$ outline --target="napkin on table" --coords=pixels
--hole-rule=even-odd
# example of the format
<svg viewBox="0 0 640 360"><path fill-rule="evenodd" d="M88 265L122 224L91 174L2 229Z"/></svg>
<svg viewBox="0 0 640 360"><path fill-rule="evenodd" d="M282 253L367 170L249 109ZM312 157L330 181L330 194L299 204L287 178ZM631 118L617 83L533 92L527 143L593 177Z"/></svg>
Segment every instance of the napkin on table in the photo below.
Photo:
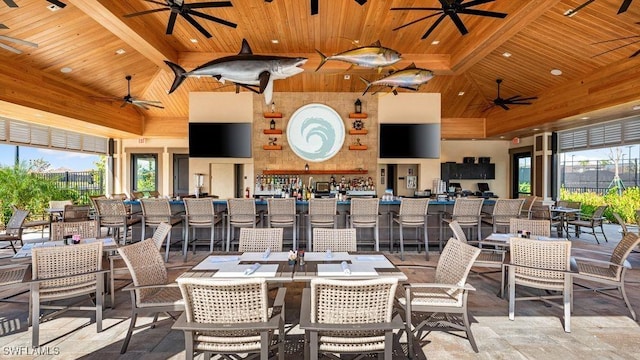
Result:
<svg viewBox="0 0 640 360"><path fill-rule="evenodd" d="M351 269L350 271L349 265L346 261L342 261L341 264L342 269L344 273L350 275L351 273Z"/></svg>
<svg viewBox="0 0 640 360"><path fill-rule="evenodd" d="M209 261L215 263L222 262L226 262L239 261L240 258L236 256L211 256L210 258L209 256Z"/></svg>
<svg viewBox="0 0 640 360"><path fill-rule="evenodd" d="M261 264L259 263L255 263L250 267L252 268L247 269L244 271L244 275L250 275L252 274L260 268Z"/></svg>
<svg viewBox="0 0 640 360"><path fill-rule="evenodd" d="M271 253L271 249L269 248L267 248L263 254L262 257L264 259L268 259Z"/></svg>

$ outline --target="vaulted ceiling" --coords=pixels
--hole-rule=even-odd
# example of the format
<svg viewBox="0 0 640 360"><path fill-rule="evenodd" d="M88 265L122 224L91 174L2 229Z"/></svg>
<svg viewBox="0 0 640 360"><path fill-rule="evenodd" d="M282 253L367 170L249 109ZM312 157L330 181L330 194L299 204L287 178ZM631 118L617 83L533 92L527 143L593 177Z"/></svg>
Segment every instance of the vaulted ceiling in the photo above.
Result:
<svg viewBox="0 0 640 360"><path fill-rule="evenodd" d="M616 14L623 0L595 0L570 17L564 13L583 4L585 0L498 0L477 5L473 9L507 13L504 19L461 14L461 19L470 33L462 36L451 19L446 17L425 40L420 39L438 17L432 17L397 30L392 29L434 13L430 11L391 11L391 7L441 7L439 0L369 0L362 6L352 0L319 0L319 13L312 16L309 0L231 0L233 7L203 9L198 11L238 24L236 29L200 18L195 18L213 37L207 38L183 18L178 17L172 35L165 34L170 11L163 11L128 18L123 15L160 8L165 1L121 0L64 0L66 7L51 11L46 0L15 0L19 8L10 8L0 1L0 20L8 29L0 29L0 34L40 44L37 48L0 40L22 51L20 55L0 48L0 115L116 137L173 136L176 123L186 128L188 113L188 93L195 91L235 91L234 86L224 86L212 78L190 78L174 93L167 95L174 75L163 61L170 60L190 69L216 58L237 53L243 38L247 39L255 54L264 54L309 57L302 74L275 82L275 92L362 92L365 88L359 76L372 80L383 76L375 70L359 68L349 70L346 63L331 60L319 72L314 71L321 59L314 49L330 55L377 40L402 54L403 59L395 68L403 68L413 62L418 66L432 70L436 76L420 88L419 92L438 92L442 94L442 119L460 125L460 131L450 137L465 137L464 127L483 127L482 137L491 138L520 136L543 130L556 130L635 114L631 107L640 104L640 56L630 58L640 47L640 0L622 14ZM122 97L127 94L126 75L132 75L131 92L135 98L161 101L165 108L142 110L129 106L121 107L121 101L105 102L94 97ZM502 78L501 96L505 98L517 95L538 97L531 106L514 105L507 111L491 104L496 95L496 81ZM562 76L551 75L551 69L562 70ZM72 72L62 73L61 68L71 68Z"/></svg>

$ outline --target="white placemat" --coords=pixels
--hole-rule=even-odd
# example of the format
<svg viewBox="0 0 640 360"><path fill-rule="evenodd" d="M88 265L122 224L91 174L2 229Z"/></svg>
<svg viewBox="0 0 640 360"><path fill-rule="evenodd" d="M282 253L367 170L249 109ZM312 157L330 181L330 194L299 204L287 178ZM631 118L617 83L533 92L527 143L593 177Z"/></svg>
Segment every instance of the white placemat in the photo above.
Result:
<svg viewBox="0 0 640 360"><path fill-rule="evenodd" d="M224 266L229 266L229 264L236 265L240 262L240 256L209 256L191 269L193 270L217 270Z"/></svg>
<svg viewBox="0 0 640 360"><path fill-rule="evenodd" d="M366 264L374 268L394 268L395 266L383 255L352 255L351 260L353 264Z"/></svg>
<svg viewBox="0 0 640 360"><path fill-rule="evenodd" d="M346 252L332 252L330 259L325 252L305 252L305 262L314 261L318 262L323 261L338 261L351 260L351 256Z"/></svg>
<svg viewBox="0 0 640 360"><path fill-rule="evenodd" d="M266 261L288 261L288 252L272 252L268 253L268 257L265 258L266 252L246 252L240 257L242 261L253 261L257 262Z"/></svg>
<svg viewBox="0 0 640 360"><path fill-rule="evenodd" d="M235 278L252 277L258 277L271 278L275 277L278 268L278 264L263 264L253 273L249 275L245 275L245 270L249 269L255 264L239 264L225 263L212 277L227 278L231 277Z"/></svg>
<svg viewBox="0 0 640 360"><path fill-rule="evenodd" d="M349 264L349 270L352 272L349 274L345 273L340 263L336 264L317 264L317 275L320 277L334 277L343 276L347 277L352 276L378 276L378 273L374 269L371 263L367 262L363 262L359 263L355 263Z"/></svg>
<svg viewBox="0 0 640 360"><path fill-rule="evenodd" d="M510 233L505 234L499 233L493 233L487 237L486 240L497 241L501 241L508 242L508 240L512 237L517 237L517 235L513 234L508 234Z"/></svg>

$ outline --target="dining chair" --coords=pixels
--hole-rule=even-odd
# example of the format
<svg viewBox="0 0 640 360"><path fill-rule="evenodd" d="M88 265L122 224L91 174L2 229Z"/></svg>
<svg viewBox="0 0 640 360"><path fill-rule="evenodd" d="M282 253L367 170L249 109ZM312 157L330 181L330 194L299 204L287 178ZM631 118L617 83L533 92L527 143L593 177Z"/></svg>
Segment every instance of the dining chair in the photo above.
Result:
<svg viewBox="0 0 640 360"><path fill-rule="evenodd" d="M558 237L561 237L563 233L564 222L562 221L562 217L558 214L553 212L551 206L544 204L540 201L536 201L536 203L532 206L529 219L534 220L545 220L549 221L550 232L554 228Z"/></svg>
<svg viewBox="0 0 640 360"><path fill-rule="evenodd" d="M341 280L317 278L310 281L310 288L303 289L300 314L300 328L305 331L305 353L309 353L311 360L318 360L319 353L362 354L378 353L380 358L391 360L392 356L394 330L404 328L401 317L394 315L394 301L398 280L394 278L381 278L366 280Z"/></svg>
<svg viewBox="0 0 640 360"><path fill-rule="evenodd" d="M283 228L240 228L238 251L243 252L263 252L268 249L274 252L279 252L283 251Z"/></svg>
<svg viewBox="0 0 640 360"><path fill-rule="evenodd" d="M307 250L311 251L313 247L312 244L312 228L337 228L337 198L319 199L314 198L309 200L308 206L307 223Z"/></svg>
<svg viewBox="0 0 640 360"><path fill-rule="evenodd" d="M173 227L183 222L182 218L174 215L171 210L171 206L168 199L164 198L151 198L147 199L140 199L140 203L142 211L141 240L146 239L146 228L149 227L156 228L162 223L167 223ZM186 240L182 239L185 243L183 246L183 255L186 261Z"/></svg>
<svg viewBox="0 0 640 360"><path fill-rule="evenodd" d="M614 297L623 299L632 316L633 320L637 320L636 314L631 305L625 289L625 277L627 272L631 267L627 259L629 255L640 243L640 238L638 234L632 233L627 233L615 247L608 261L593 258L577 257L572 258L576 264L578 273L573 275L575 285L578 285L589 290ZM575 282L576 279L586 280L590 283L594 282L610 286L607 288L595 288L589 285L580 284ZM617 290L621 295L619 297L604 291Z"/></svg>
<svg viewBox="0 0 640 360"><path fill-rule="evenodd" d="M267 198L267 227L271 228L276 227L285 228L292 227L292 249L298 249L297 237L298 233L296 206L296 199L292 198Z"/></svg>
<svg viewBox="0 0 640 360"><path fill-rule="evenodd" d="M520 216L525 199L496 199L493 210L489 218L483 218L483 222L492 225L493 233L498 233L501 228L509 229L510 221L511 218L517 218Z"/></svg>
<svg viewBox="0 0 640 360"><path fill-rule="evenodd" d="M608 207L608 205L602 205L597 207L594 211L592 215L580 214L577 215L577 219L568 221L566 226L573 225L574 227L574 233L576 237L580 237L582 233L593 235L597 243L599 244L599 240L597 234L596 229L600 229L599 233L603 235L606 243L608 240L605 232L603 226L605 218L604 213ZM588 227L592 231L586 232L581 230Z"/></svg>
<svg viewBox="0 0 640 360"><path fill-rule="evenodd" d="M320 228L313 228L313 252L323 252L329 250L333 252L353 252L357 251L356 230L355 228L342 229Z"/></svg>
<svg viewBox="0 0 640 360"><path fill-rule="evenodd" d="M509 304L509 320L515 320L515 301L538 300L557 307L559 305L555 302L549 300L561 298L564 311L564 332L570 332L570 317L572 309L572 277L570 271L571 242L567 240L539 240L514 237L510 239L510 262L508 266ZM563 295L541 295L516 297L516 284L530 288L561 292Z"/></svg>
<svg viewBox="0 0 640 360"><path fill-rule="evenodd" d="M484 199L480 198L476 199L466 198L457 198L454 203L453 211L450 213L445 213L444 212L440 229L439 248L442 252L442 247L444 235L443 234L443 224L449 225L448 224L453 221L457 221L462 228L471 229L477 228L477 238L478 242L482 238L481 231L481 213Z"/></svg>
<svg viewBox="0 0 640 360"><path fill-rule="evenodd" d="M357 229L368 228L372 228L374 237L374 250L379 252L379 198L363 199L355 198L351 200L350 211L347 215L347 222L349 227Z"/></svg>
<svg viewBox="0 0 640 360"><path fill-rule="evenodd" d="M429 283L410 283L405 285L405 296L397 299L405 314L405 326L408 342L408 358L415 358L414 347L414 335L422 332L441 331L449 332L456 331L464 331L474 351L479 352L476 343L471 331L467 305L468 293L476 289L467 282L467 277L473 265L481 250L452 237L446 244L439 258L435 273L434 281ZM412 328L415 313L425 313L431 314L418 324ZM461 319L462 325L455 319Z"/></svg>
<svg viewBox="0 0 640 360"><path fill-rule="evenodd" d="M227 235L226 252L230 251L232 241L235 236L234 232L235 228L245 228L243 227L255 228L257 224L260 220L256 211L255 199L250 199L236 198L227 200Z"/></svg>
<svg viewBox="0 0 640 360"><path fill-rule="evenodd" d="M175 319L169 312L184 312L184 302L180 291L176 283L169 283L164 262L153 239L147 239L142 241L118 248L118 252L125 263L131 275L133 283L122 289L130 292L132 313L129 327L121 348L121 355L126 352L134 330L149 327L153 327L159 322L158 318L160 313L168 313L170 318L159 321ZM136 326L140 314L153 314L152 322ZM140 341L145 341L142 336Z"/></svg>
<svg viewBox="0 0 640 360"><path fill-rule="evenodd" d="M24 301L12 300L12 298L29 290L24 281L28 275L26 271L30 269L28 263L15 263L17 264L0 265L0 295L1 293L0 302L9 302L24 303ZM13 289L21 289L17 292L13 291Z"/></svg>
<svg viewBox="0 0 640 360"><path fill-rule="evenodd" d="M509 226L509 234L516 234L520 231L527 231L533 236L538 236L551 237L551 231L550 220L535 220L520 218L511 218Z"/></svg>
<svg viewBox="0 0 640 360"><path fill-rule="evenodd" d="M0 241L8 242L14 252L17 253L16 243L20 242L20 246L23 246L22 234L23 232L23 225L25 220L29 213L27 210L22 210L14 207L12 215L9 220L6 224L4 233L0 235Z"/></svg>
<svg viewBox="0 0 640 360"><path fill-rule="evenodd" d="M628 233L632 232L638 234L639 232L639 228L637 224L627 224L619 213L615 212L611 212L615 220L620 226L620 233L621 231L623 237Z"/></svg>
<svg viewBox="0 0 640 360"><path fill-rule="evenodd" d="M95 311L95 319L98 334L102 331L102 320L104 289L104 272L102 268L102 242L97 241L92 243L69 246L52 246L34 247L32 251L32 280L30 284L31 296L30 314L32 330L31 346L39 347L39 323L55 315L61 311L41 317L40 310L52 309L64 311L71 310L88 310ZM87 294L92 302L92 306L60 305L50 304L49 302L79 297Z"/></svg>
<svg viewBox="0 0 640 360"><path fill-rule="evenodd" d="M426 258L427 262L429 258L428 235L428 213L429 199L427 198L414 199L402 198L400 204L399 213L393 218L393 222L391 225L390 239L391 251L393 251L393 223L398 224L400 236L400 248L401 260L404 260L404 245L405 241L404 236L404 228L415 228L418 235L422 228L423 240ZM418 249L420 248L420 238L417 239Z"/></svg>
<svg viewBox="0 0 640 360"><path fill-rule="evenodd" d="M72 200L50 200L49 203L50 218L51 222L54 222L62 220L64 212L64 209L66 205L73 205L73 204Z"/></svg>
<svg viewBox="0 0 640 360"><path fill-rule="evenodd" d="M63 240L65 236L74 235L79 235L83 238L99 238L99 231L98 221L94 220L84 220L86 221L66 222L58 222L52 223L52 227L51 236L50 240L56 241Z"/></svg>
<svg viewBox="0 0 640 360"><path fill-rule="evenodd" d="M524 198L524 201L521 209L520 218L529 219L531 215L531 211L537 199L537 196L535 196L531 195Z"/></svg>
<svg viewBox="0 0 640 360"><path fill-rule="evenodd" d="M182 277L177 280L182 294L185 310L171 328L184 331L186 360L194 359L194 353L204 353L204 358L209 359L214 354L219 354L224 358L234 359L240 358L239 354L254 354L262 360L269 360L269 352L277 349L279 360L285 360L284 303L286 288L278 288L273 306L269 306L267 282L264 278L222 280L210 278L196 278Z"/></svg>
<svg viewBox="0 0 640 360"><path fill-rule="evenodd" d="M209 246L209 251L213 252L215 241L215 225L220 220L215 211L214 205L211 198L184 198L185 214L185 237L183 253L184 259L186 262L188 245L192 243L194 255L197 238L196 237L196 229L201 228L209 229L210 233Z"/></svg>
<svg viewBox="0 0 640 360"><path fill-rule="evenodd" d="M138 200L144 198L145 196L144 192L140 191L132 191L131 194L132 199L134 200Z"/></svg>
<svg viewBox="0 0 640 360"><path fill-rule="evenodd" d="M86 205L65 205L62 216L62 221L65 222L85 221L89 220L90 206Z"/></svg>
<svg viewBox="0 0 640 360"><path fill-rule="evenodd" d="M120 236L120 229L123 229L122 234L122 244L126 244L128 233L130 228L142 220L138 217L131 217L123 201L118 199L94 199L100 228L105 227L114 231L114 237L117 242Z"/></svg>

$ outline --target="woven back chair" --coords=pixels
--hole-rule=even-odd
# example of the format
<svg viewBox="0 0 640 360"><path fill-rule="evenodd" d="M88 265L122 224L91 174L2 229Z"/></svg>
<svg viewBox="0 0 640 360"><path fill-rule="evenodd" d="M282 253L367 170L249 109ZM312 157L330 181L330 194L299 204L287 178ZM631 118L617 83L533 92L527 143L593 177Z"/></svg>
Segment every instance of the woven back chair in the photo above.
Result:
<svg viewBox="0 0 640 360"><path fill-rule="evenodd" d="M236 198L227 200L227 238L226 251L230 250L232 240L235 236L234 235L235 228L242 228L246 227L255 228L258 221L255 202L253 199L248 199Z"/></svg>
<svg viewBox="0 0 640 360"><path fill-rule="evenodd" d="M98 242L68 246L34 247L32 251L31 313L32 335L32 347L39 347L39 324L41 319L40 314L40 309L52 309L91 310L95 312L97 332L102 332L102 313L104 290L104 275L102 271L102 242ZM43 305L41 303L78 297L84 295L92 295L96 302L90 307Z"/></svg>
<svg viewBox="0 0 640 360"><path fill-rule="evenodd" d="M161 195L159 191L155 190L151 190L153 191L149 191L149 197L152 198L160 198Z"/></svg>
<svg viewBox="0 0 640 360"><path fill-rule="evenodd" d="M213 252L215 241L215 226L218 220L212 199L208 198L185 198L184 201L186 215L185 216L185 231L186 237L183 249L184 253L183 255L186 261L188 243L192 243L194 255L195 253L195 246L198 239L196 237L196 228L204 228L209 229L210 233L209 246L209 251Z"/></svg>
<svg viewBox="0 0 640 360"><path fill-rule="evenodd" d="M168 199L164 198L150 198L148 199L140 199L140 203L143 216L142 216L141 239L142 240L146 239L146 227L151 227L156 228L161 223L167 223L173 226L181 223L182 219L173 215L172 213L170 204ZM186 255L186 249L185 251L185 257ZM185 250L186 246L184 246Z"/></svg>
<svg viewBox="0 0 640 360"><path fill-rule="evenodd" d="M50 240L63 240L65 236L72 235L79 235L83 238L99 238L99 229L98 222L94 220L84 220L86 221L66 222L58 222L52 223L51 236Z"/></svg>
<svg viewBox="0 0 640 360"><path fill-rule="evenodd" d="M417 335L424 331L428 332L435 331L464 331L474 351L479 352L471 331L467 308L468 292L475 290L472 286L466 283L469 272L481 250L451 237L444 248L438 262L434 279L434 283L412 283L405 287L405 297L398 299L400 305L404 308L406 316L406 331L408 335L408 346L411 358L415 358L413 351L413 334ZM430 313L431 315L427 317L412 330L413 316L415 312ZM456 321L450 320L452 316L461 317L463 325Z"/></svg>
<svg viewBox="0 0 640 360"><path fill-rule="evenodd" d="M123 200L123 201L128 199L128 197L126 193L116 193L111 195L110 199Z"/></svg>
<svg viewBox="0 0 640 360"><path fill-rule="evenodd" d="M167 272L163 260L153 239L147 239L136 243L118 248L118 252L125 263L131 275L133 286L127 286L123 290L130 292L132 313L130 325L121 349L121 353L125 353L134 330L145 327L154 326L157 322L157 313L184 310L184 303L179 289L175 283L168 283ZM154 314L154 321L140 326L136 326L138 315L144 313Z"/></svg>
<svg viewBox="0 0 640 360"><path fill-rule="evenodd" d="M351 199L350 212L347 216L347 220L350 228L372 228L374 232L374 250L379 252L379 199L372 198L370 199Z"/></svg>
<svg viewBox="0 0 640 360"><path fill-rule="evenodd" d="M10 299L25 292L23 282L27 274L28 264L21 264L0 265L0 295L1 293L0 302L22 302L22 301ZM20 289L17 293L10 290L15 288Z"/></svg>
<svg viewBox="0 0 640 360"><path fill-rule="evenodd" d="M401 260L404 260L404 245L405 241L404 236L404 228L415 228L419 231L422 227L424 240L426 259L429 260L428 243L428 232L427 228L428 222L427 212L428 212L429 199L414 199L402 198L398 215L398 216L392 220L399 226L400 240ZM391 226L391 251L393 251L393 226ZM420 239L417 239L418 249L420 248Z"/></svg>
<svg viewBox="0 0 640 360"><path fill-rule="evenodd" d="M638 225L634 224L627 224L620 214L616 212L612 212L612 214L615 220L620 226L621 227L620 231L624 237L627 233L632 232L638 233Z"/></svg>
<svg viewBox="0 0 640 360"><path fill-rule="evenodd" d="M4 233L0 235L0 241L7 241L15 253L17 253L17 249L15 243L19 242L21 247L23 244L22 237L23 229L23 225L29 213L27 210L22 210L17 208L13 208L13 213L9 220L6 224Z"/></svg>
<svg viewBox="0 0 640 360"><path fill-rule="evenodd" d="M118 240L120 229L123 228L123 238L122 242L125 243L128 236L128 231L131 226L141 221L139 218L131 218L123 201L115 199L95 199L95 201L98 217L100 227L106 227L110 229L114 229L114 237Z"/></svg>
<svg viewBox="0 0 640 360"><path fill-rule="evenodd" d="M214 354L221 354L225 358L234 358L239 354L258 354L261 360L269 360L269 351L277 348L279 360L284 360L284 297L287 289L282 288L278 290L274 307L270 309L269 305L267 284L264 278L229 280L222 280L207 278L179 278L178 282L185 304L185 310L172 328L184 331L186 359L194 359L194 353L204 352L204 359L208 359ZM276 329L279 333L274 345Z"/></svg>
<svg viewBox="0 0 640 360"><path fill-rule="evenodd" d="M551 236L550 225L550 220L534 220L518 218L511 218L509 228L509 233L516 234L520 231L529 231L532 236L540 236L549 237Z"/></svg>
<svg viewBox="0 0 640 360"><path fill-rule="evenodd" d="M561 216L554 213L552 210L550 205L545 205L541 201L537 201L531 209L529 219L536 220L549 220L550 232L552 228L556 228L556 232L558 236L562 236L563 230L563 225Z"/></svg>
<svg viewBox="0 0 640 360"><path fill-rule="evenodd" d="M333 252L352 252L357 251L356 234L356 228L342 229L313 228L313 252L322 252L330 249Z"/></svg>
<svg viewBox="0 0 640 360"><path fill-rule="evenodd" d="M267 227L279 227L283 228L288 227L292 227L292 247L296 249L298 248L297 239L298 228L297 226L296 199L292 198L267 198L267 205L268 212L267 219Z"/></svg>
<svg viewBox="0 0 640 360"><path fill-rule="evenodd" d="M327 199L310 199L307 218L307 239L312 239L312 229L316 227L325 228L337 228L337 198L329 198ZM307 240L307 250L312 251L312 245L310 240Z"/></svg>
<svg viewBox="0 0 640 360"><path fill-rule="evenodd" d="M640 243L640 236L634 233L626 233L613 251L609 261L603 261L599 259L592 259L575 257L578 273L574 275L574 279L582 279L610 286L610 288L602 288L594 289L588 286L580 285L590 290L604 291L613 290L618 290L620 294L619 298L623 299L630 312L633 319L637 320L636 314L631 305L625 290L625 275L630 266L627 260L629 255Z"/></svg>
<svg viewBox="0 0 640 360"><path fill-rule="evenodd" d="M304 289L303 294L300 318L300 328L304 329L309 342L311 359L318 359L318 353L366 354L371 353L384 354L384 359L390 360L392 351L393 329L404 327L399 317L393 318L394 299L397 286L397 278L381 278L369 280L338 280L317 278L310 281L310 289Z"/></svg>
<svg viewBox="0 0 640 360"><path fill-rule="evenodd" d="M524 198L524 200L520 215L519 217L521 218L528 219L531 217L531 212L532 208L536 202L537 196L528 196Z"/></svg>
<svg viewBox="0 0 640 360"><path fill-rule="evenodd" d="M138 200L144 198L145 196L144 192L138 191L132 191L131 194L132 199L134 200Z"/></svg>
<svg viewBox="0 0 640 360"><path fill-rule="evenodd" d="M73 204L72 200L53 200L49 201L49 209L51 218L50 218L52 222L58 221L62 220L62 216L64 213L59 211L64 211L66 205L71 205Z"/></svg>
<svg viewBox="0 0 640 360"><path fill-rule="evenodd" d="M481 217L482 206L485 199L480 198L476 199L464 198L457 198L455 201L452 213L445 213L442 219L443 225L448 224L453 221L457 221L462 228L471 229L476 228L478 242L482 238L481 229L482 222ZM443 240L446 240L443 232L444 227L440 225L439 248L442 252Z"/></svg>
<svg viewBox="0 0 640 360"><path fill-rule="evenodd" d="M238 251L243 252L263 252L270 248L270 251L279 252L283 251L283 228L241 228L239 238L239 247Z"/></svg>
<svg viewBox="0 0 640 360"><path fill-rule="evenodd" d="M520 216L525 199L498 199L495 203L490 219L484 220L488 223L492 225L494 234L498 232L500 228L504 228L508 231L510 224L510 219L519 217Z"/></svg>
<svg viewBox="0 0 640 360"><path fill-rule="evenodd" d="M592 230L589 232L585 232L588 234L593 235L599 245L599 240L597 234L596 229L600 229L599 233L603 235L605 242L608 242L603 226L605 218L604 217L604 213L608 206L609 205L601 205L596 208L591 216L582 214L578 214L577 219L568 221L566 226L573 225L574 227L575 236L578 237L583 233L586 233L582 230L586 228Z"/></svg>
<svg viewBox="0 0 640 360"><path fill-rule="evenodd" d="M553 305L558 305L548 300L562 298L564 310L564 326L565 332L570 332L570 322L572 287L572 279L569 273L570 267L571 242L566 240L540 240L520 238L510 238L509 290L509 320L515 320L515 300L540 300ZM516 285L545 290L562 292L562 295L516 297L515 290Z"/></svg>
<svg viewBox="0 0 640 360"><path fill-rule="evenodd" d="M66 222L83 221L89 220L90 216L90 206L86 205L65 205L62 218L62 221Z"/></svg>

